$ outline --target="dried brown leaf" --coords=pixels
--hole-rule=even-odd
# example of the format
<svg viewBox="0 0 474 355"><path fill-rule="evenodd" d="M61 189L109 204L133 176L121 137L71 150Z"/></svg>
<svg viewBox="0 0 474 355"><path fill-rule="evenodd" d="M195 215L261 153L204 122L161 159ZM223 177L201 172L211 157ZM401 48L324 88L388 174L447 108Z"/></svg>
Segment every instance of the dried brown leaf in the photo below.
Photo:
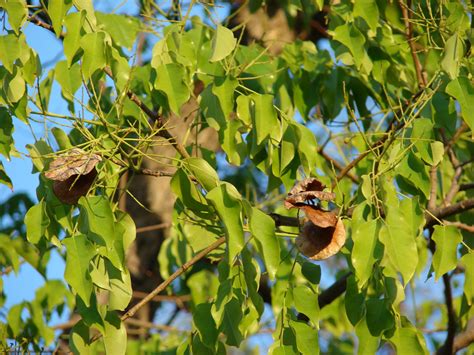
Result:
<svg viewBox="0 0 474 355"><path fill-rule="evenodd" d="M51 162L49 169L45 174L48 179L56 181L65 181L69 179L73 176L82 175L86 175L95 169L95 167L102 159L99 155L92 153L88 153L79 148L74 148L69 151L59 156Z"/></svg>

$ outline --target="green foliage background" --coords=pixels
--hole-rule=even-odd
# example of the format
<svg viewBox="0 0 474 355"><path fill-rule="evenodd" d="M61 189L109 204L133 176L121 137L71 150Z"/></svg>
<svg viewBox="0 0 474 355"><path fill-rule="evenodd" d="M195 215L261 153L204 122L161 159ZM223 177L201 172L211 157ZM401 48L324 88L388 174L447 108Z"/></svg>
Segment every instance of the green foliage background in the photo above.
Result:
<svg viewBox="0 0 474 355"><path fill-rule="evenodd" d="M384 347L394 347L399 354L427 353L429 348L449 353L456 348L456 334L469 330L468 321L474 317L473 187L474 71L472 8L471 1L278 1L290 23L299 21L309 27L315 12L327 12L330 51L310 41L295 39L278 53L258 42L243 45L239 29L211 22L214 3L167 4L168 13L152 1L141 1L141 20L128 14L97 12L91 0L53 0L33 6L22 0L0 0L5 28L0 37L0 154L7 159L19 156L12 137L14 123L28 126L39 120L45 124L44 138L34 139L27 148L36 173L40 174L36 206L20 195L12 196L1 215L28 212L0 232L0 265L3 273L17 272L24 261L44 275L52 248L65 257L64 282L45 280L34 301L17 304L2 315L0 343L6 350L12 338L25 348L51 347L59 342L49 322L52 313L73 310L81 317L66 337L72 351L82 354L104 350L111 354L143 352L224 353L231 347L243 346L251 336L271 331L274 342L269 352L314 354L320 350L332 353L373 353ZM171 230L158 255L162 277L171 281L176 270L183 272L164 292L175 295L192 295L187 308L192 317L192 330L157 333L146 339L128 338L126 323L131 314L132 285L125 255L137 235L132 217L120 210L117 196L127 191L118 185L122 174L144 174L143 159L162 161L163 157L150 153L158 136L176 149L170 165L174 168L170 184L176 199ZM305 177L316 177L336 193L335 204L347 230L347 242L339 254L326 262L342 287L341 292L321 291L321 266L300 254L293 242L300 228L280 222L274 216L297 218L296 212L283 209L283 200L290 188ZM74 146L101 157L93 187L74 205L63 204L53 192L53 182L44 177L51 161ZM166 117L180 114L181 107L191 99L198 103L197 114L186 136L198 135L209 126L217 132L222 153L213 153L170 133ZM27 44L25 26L41 26L62 42L63 55L50 70L43 70L39 56ZM426 278L444 281L446 303L420 296L414 316L407 311L406 300ZM65 115L49 111L50 94L56 82L70 113ZM142 32L154 39L149 59L137 64L137 40ZM437 307L443 310L438 320L446 342L430 332ZM452 295L451 276L463 273L461 292ZM7 175L0 162L0 183L13 187L16 177ZM266 307L272 310L270 326L261 320ZM210 260L206 267L192 260L200 255ZM270 302L262 296L262 287L271 287ZM265 5L258 1L249 1L254 12ZM192 16L192 7L203 9L203 16ZM108 302L98 303L98 295L106 293Z"/></svg>

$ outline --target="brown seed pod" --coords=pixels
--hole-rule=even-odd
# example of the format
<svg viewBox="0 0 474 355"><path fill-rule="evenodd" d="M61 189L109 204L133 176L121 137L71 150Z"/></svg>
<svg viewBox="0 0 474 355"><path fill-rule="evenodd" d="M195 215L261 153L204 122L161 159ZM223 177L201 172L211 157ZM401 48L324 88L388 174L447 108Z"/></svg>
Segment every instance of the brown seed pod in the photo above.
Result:
<svg viewBox="0 0 474 355"><path fill-rule="evenodd" d="M287 209L294 208L299 208L303 204L304 204L308 201L315 199L321 200L330 201L335 199L335 194L331 192L325 192L323 191L326 186L319 181L318 179L314 178L308 178L303 180L298 183L289 191L288 195L285 200L285 206Z"/></svg>
<svg viewBox="0 0 474 355"><path fill-rule="evenodd" d="M53 186L53 192L60 201L66 204L76 204L80 197L86 195L97 175L96 166L102 159L99 155L86 152L79 148L74 148L59 156L51 162L49 170L45 172L45 177L54 181Z"/></svg>
<svg viewBox="0 0 474 355"><path fill-rule="evenodd" d="M65 181L75 175L85 175L91 172L102 159L98 154L88 153L79 148L74 148L61 155L54 159L51 163L48 171L45 172L45 177L51 180L58 181Z"/></svg>
<svg viewBox="0 0 474 355"><path fill-rule="evenodd" d="M62 202L66 204L76 204L81 196L85 196L90 188L94 180L97 175L95 168L85 175L73 175L64 181L54 181L53 186L53 191L57 198Z"/></svg>
<svg viewBox="0 0 474 355"><path fill-rule="evenodd" d="M310 221L306 222L303 227L300 234L296 239L296 244L301 253L313 260L321 260L326 259L336 254L344 245L346 238L346 234L344 225L341 219L338 219L335 226L323 228L314 224ZM325 212L329 214L333 212Z"/></svg>

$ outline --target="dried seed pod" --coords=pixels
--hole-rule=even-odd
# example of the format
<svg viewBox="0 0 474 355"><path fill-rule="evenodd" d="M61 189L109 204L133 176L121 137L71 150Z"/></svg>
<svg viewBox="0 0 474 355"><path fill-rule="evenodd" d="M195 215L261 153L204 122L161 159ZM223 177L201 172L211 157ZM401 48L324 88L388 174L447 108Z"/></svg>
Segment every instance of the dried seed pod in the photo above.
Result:
<svg viewBox="0 0 474 355"><path fill-rule="evenodd" d="M45 175L48 179L56 181L65 181L75 175L88 175L102 159L99 155L92 153L88 153L79 148L74 148L60 155L50 163L49 171L45 171Z"/></svg>
<svg viewBox="0 0 474 355"><path fill-rule="evenodd" d="M92 185L96 176L97 176L97 171L94 169L85 175L73 175L64 181L54 181L53 186L53 191L57 198L62 202L66 204L76 204L81 196L85 196Z"/></svg>
<svg viewBox="0 0 474 355"><path fill-rule="evenodd" d="M335 226L338 220L336 213L328 211L324 211L324 210L317 206L307 205L298 207L304 211L306 216L311 222L317 226L324 228L331 227Z"/></svg>
<svg viewBox="0 0 474 355"><path fill-rule="evenodd" d="M49 170L45 172L46 178L54 181L53 186L53 191L60 201L66 204L76 204L80 197L85 195L93 184L94 180L97 175L96 166L102 159L99 155L86 152L78 148L74 148L69 151L59 156L51 162Z"/></svg>
<svg viewBox="0 0 474 355"><path fill-rule="evenodd" d="M338 219L335 226L323 228L314 224L310 221L306 222L303 227L300 234L296 239L296 244L301 253L313 260L321 260L326 259L336 254L344 245L346 238L346 234L344 225L341 219Z"/></svg>
<svg viewBox="0 0 474 355"><path fill-rule="evenodd" d="M289 191L288 195L285 200L285 206L287 209L294 208L298 208L307 201L315 199L321 200L330 201L335 199L335 194L331 192L325 192L323 191L326 186L319 181L318 179L314 178L308 178L303 180L298 183Z"/></svg>

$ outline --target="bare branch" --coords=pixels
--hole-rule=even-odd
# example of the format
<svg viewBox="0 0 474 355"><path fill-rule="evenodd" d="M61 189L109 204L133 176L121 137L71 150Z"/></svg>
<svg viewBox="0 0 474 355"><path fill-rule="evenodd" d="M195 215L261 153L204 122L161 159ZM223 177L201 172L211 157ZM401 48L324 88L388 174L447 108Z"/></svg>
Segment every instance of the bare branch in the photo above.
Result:
<svg viewBox="0 0 474 355"><path fill-rule="evenodd" d="M426 222L424 228L428 228L434 225L439 223L438 221L447 217L458 214L471 209L474 208L474 198L470 199L464 200L453 205L448 206L444 207L440 207L432 211L425 213Z"/></svg>
<svg viewBox="0 0 474 355"><path fill-rule="evenodd" d="M137 228L136 231L137 234L146 232L164 229L169 227L172 225L169 223L160 223L158 224L147 226Z"/></svg>
<svg viewBox="0 0 474 355"><path fill-rule="evenodd" d="M455 222L447 221L443 220L443 223L447 225L451 225L456 227L460 229L466 230L466 231L474 233L474 226L468 225L464 223L459 222Z"/></svg>
<svg viewBox="0 0 474 355"><path fill-rule="evenodd" d="M443 277L444 289L445 301L447 309L448 321L448 325L447 336L445 342L442 347L437 350L436 354L441 355L449 355L453 354L453 347L456 330L456 317L453 304L452 289L451 291L450 277L448 274L444 274Z"/></svg>
<svg viewBox="0 0 474 355"><path fill-rule="evenodd" d="M456 352L468 346L472 343L474 343L474 318L470 318L468 322L466 329L455 337L453 345L453 351Z"/></svg>
<svg viewBox="0 0 474 355"><path fill-rule="evenodd" d="M344 168L341 164L331 157L325 152L324 151L323 147L318 148L318 154L322 156L329 164L330 165L334 166L338 171L342 171ZM355 183L358 184L359 180L356 176L349 172L348 171L345 175Z"/></svg>

